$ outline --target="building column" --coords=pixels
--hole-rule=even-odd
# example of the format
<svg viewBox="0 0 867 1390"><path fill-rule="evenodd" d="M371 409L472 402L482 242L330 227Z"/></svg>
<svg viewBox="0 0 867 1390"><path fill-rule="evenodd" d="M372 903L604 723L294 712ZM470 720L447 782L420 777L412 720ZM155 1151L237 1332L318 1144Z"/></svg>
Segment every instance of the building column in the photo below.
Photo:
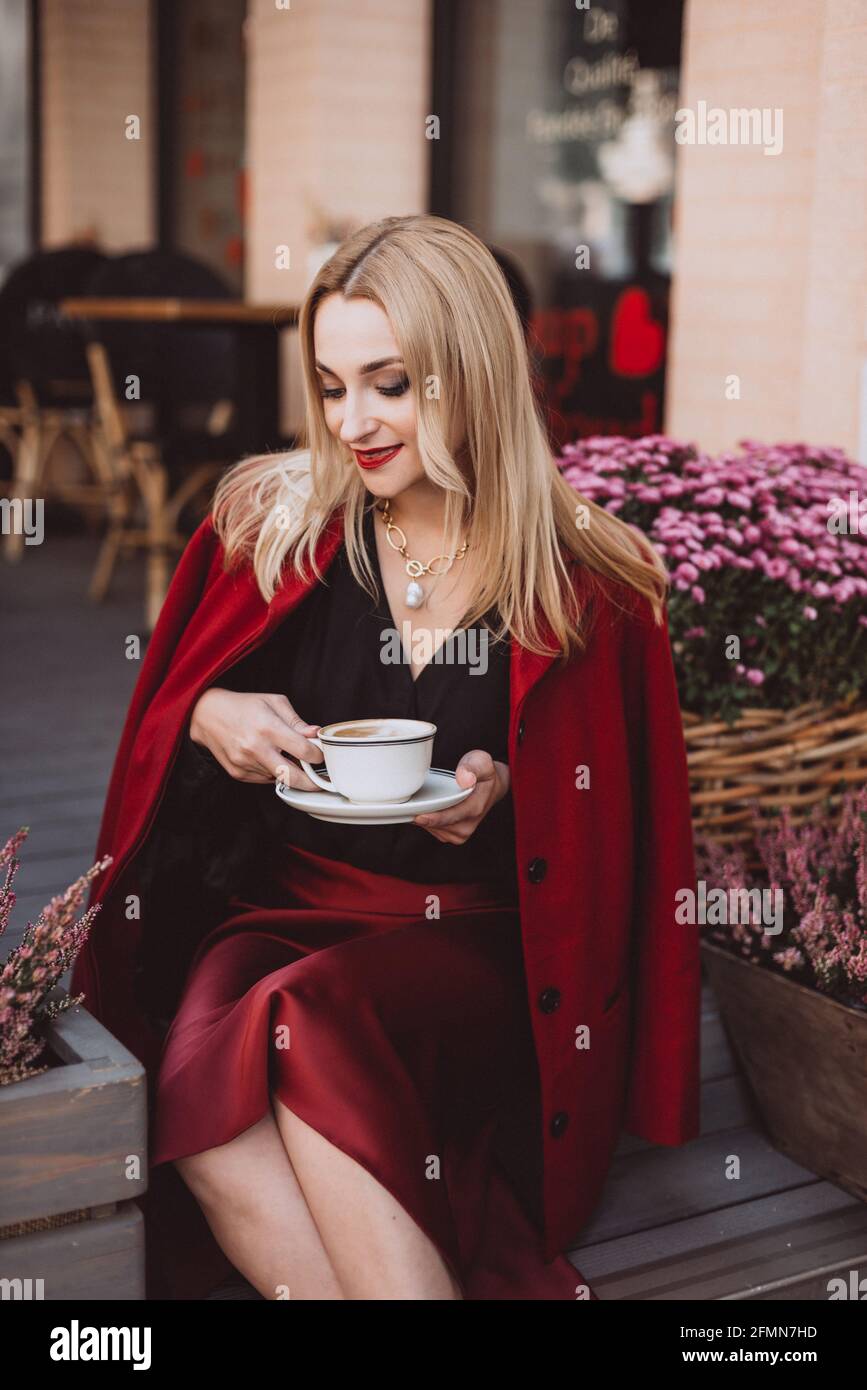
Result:
<svg viewBox="0 0 867 1390"><path fill-rule="evenodd" d="M867 62L867 11L855 0L687 0L680 107L782 109L783 152L765 155L761 145L687 144L679 147L675 204L675 268L672 297L666 416L668 432L717 451L747 436L771 442L799 440L843 447L865 462L867 351L865 332L867 294L867 108L863 76ZM740 399L732 397L732 378L739 380Z"/></svg>
<svg viewBox="0 0 867 1390"><path fill-rule="evenodd" d="M288 8L279 8L275 0L251 0L246 28L247 70L247 146L246 297L253 302L299 303L332 236L386 215L415 213L426 209L429 145L424 133L430 98L431 17L429 0L292 0ZM300 424L301 406L295 334L285 333L283 430L289 432ZM278 265L278 247L288 247L288 265Z"/></svg>

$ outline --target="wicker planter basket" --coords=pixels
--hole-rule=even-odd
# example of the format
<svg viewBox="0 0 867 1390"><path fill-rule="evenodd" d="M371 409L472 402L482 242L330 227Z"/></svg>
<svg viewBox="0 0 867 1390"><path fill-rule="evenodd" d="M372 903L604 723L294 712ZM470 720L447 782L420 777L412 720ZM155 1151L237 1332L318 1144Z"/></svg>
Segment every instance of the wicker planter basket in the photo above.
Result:
<svg viewBox="0 0 867 1390"><path fill-rule="evenodd" d="M816 803L830 796L831 806L838 806L848 785L867 783L867 702L850 699L828 707L811 702L790 710L746 709L733 727L722 721L707 721L689 711L682 711L695 833L728 846L739 844L748 849L753 840L751 807L757 804L763 813L778 813L783 806L791 807L793 824L805 820Z"/></svg>

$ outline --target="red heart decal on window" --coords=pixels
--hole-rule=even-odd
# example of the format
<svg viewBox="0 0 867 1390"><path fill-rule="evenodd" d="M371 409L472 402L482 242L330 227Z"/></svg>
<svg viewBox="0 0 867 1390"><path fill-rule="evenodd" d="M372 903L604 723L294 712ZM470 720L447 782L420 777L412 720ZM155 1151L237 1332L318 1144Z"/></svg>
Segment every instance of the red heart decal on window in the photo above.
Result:
<svg viewBox="0 0 867 1390"><path fill-rule="evenodd" d="M609 359L612 371L622 376L644 377L654 373L663 361L665 344L665 328L651 317L649 296L642 288L632 287L623 292L617 301L612 318Z"/></svg>

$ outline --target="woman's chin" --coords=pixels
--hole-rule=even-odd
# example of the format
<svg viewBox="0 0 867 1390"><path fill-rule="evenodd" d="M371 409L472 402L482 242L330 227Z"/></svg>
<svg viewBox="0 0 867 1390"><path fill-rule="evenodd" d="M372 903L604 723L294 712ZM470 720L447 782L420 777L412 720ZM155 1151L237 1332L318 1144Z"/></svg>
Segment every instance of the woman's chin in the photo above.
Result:
<svg viewBox="0 0 867 1390"><path fill-rule="evenodd" d="M426 475L422 471L408 475L406 468L394 468L389 464L385 464L381 468L372 470L358 469L366 487L374 496L392 499L397 498L404 492L424 479Z"/></svg>

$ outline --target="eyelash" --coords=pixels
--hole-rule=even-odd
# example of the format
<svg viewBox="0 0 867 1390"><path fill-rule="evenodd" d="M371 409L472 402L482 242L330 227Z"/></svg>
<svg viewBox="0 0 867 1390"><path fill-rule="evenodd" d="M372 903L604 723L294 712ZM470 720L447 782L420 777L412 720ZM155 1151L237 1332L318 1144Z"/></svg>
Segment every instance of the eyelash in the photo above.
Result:
<svg viewBox="0 0 867 1390"><path fill-rule="evenodd" d="M376 388L380 394L389 397L398 397L404 394L409 386L409 378L403 377L400 382L393 386ZM339 399L344 393L344 388L323 388L321 392L323 399Z"/></svg>

